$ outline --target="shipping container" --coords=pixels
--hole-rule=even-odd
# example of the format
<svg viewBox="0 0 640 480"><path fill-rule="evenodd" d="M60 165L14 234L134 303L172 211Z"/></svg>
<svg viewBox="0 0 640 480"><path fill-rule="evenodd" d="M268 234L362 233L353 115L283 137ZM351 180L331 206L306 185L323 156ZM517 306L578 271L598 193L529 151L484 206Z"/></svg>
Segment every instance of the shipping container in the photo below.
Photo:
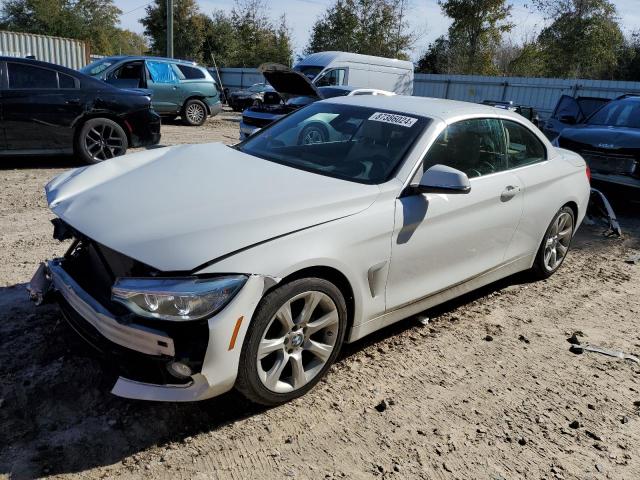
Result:
<svg viewBox="0 0 640 480"><path fill-rule="evenodd" d="M74 69L78 69L86 65L89 59L89 48L87 44L80 40L34 34L4 31L0 31L0 56L21 57L33 57L38 60L50 62L70 68Z"/></svg>

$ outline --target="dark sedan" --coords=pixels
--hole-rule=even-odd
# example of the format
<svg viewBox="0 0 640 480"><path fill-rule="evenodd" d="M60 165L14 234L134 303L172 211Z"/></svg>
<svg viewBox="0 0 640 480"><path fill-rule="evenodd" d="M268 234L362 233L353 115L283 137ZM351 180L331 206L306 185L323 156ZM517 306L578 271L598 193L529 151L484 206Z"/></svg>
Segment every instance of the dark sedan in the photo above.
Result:
<svg viewBox="0 0 640 480"><path fill-rule="evenodd" d="M626 95L608 103L589 117L584 124L564 128L558 137L553 142L556 146L577 152L586 160L591 170L593 179L618 185L640 188L640 95Z"/></svg>
<svg viewBox="0 0 640 480"><path fill-rule="evenodd" d="M160 118L151 106L150 92L136 89L126 90L117 88L73 70L49 63L26 59L7 57L0 57L0 155L76 154L86 163L95 163L124 154L129 147L139 147L157 144L160 139Z"/></svg>
<svg viewBox="0 0 640 480"><path fill-rule="evenodd" d="M266 92L271 92L276 96L275 90L268 83L257 83L248 88L235 91L228 95L227 100L228 105L235 111L242 111L247 108L253 106L262 106Z"/></svg>

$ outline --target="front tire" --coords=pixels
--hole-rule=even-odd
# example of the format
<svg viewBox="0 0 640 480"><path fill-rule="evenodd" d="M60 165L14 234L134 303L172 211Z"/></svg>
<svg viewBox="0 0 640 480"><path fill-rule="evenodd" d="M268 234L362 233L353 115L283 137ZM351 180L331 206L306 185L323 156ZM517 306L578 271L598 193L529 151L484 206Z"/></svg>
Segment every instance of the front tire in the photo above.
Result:
<svg viewBox="0 0 640 480"><path fill-rule="evenodd" d="M93 164L119 156L124 155L128 147L128 140L125 131L115 122L106 118L95 118L89 120L83 124L77 136L75 148L76 152L85 163Z"/></svg>
<svg viewBox="0 0 640 480"><path fill-rule="evenodd" d="M539 279L545 279L549 277L558 270L564 261L568 252L575 228L575 216L573 211L569 206L564 206L557 212L548 228L542 241L537 254L531 271L534 276Z"/></svg>
<svg viewBox="0 0 640 480"><path fill-rule="evenodd" d="M201 101L197 99L190 99L184 104L182 114L182 119L185 125L192 126L199 126L203 125L206 120L207 116L207 110L205 104Z"/></svg>
<svg viewBox="0 0 640 480"><path fill-rule="evenodd" d="M266 295L260 304L253 319L241 352L236 388L251 401L269 406L279 405L303 395L319 382L336 358L344 339L347 321L347 310L344 298L336 286L326 280L318 278L304 278L285 284Z"/></svg>

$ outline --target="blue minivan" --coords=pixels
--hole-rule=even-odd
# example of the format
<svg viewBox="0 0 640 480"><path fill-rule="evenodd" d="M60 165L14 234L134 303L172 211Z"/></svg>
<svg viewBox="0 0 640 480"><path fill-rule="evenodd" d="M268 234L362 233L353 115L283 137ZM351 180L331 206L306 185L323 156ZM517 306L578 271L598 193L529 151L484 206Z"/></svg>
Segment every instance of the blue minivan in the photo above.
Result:
<svg viewBox="0 0 640 480"><path fill-rule="evenodd" d="M121 88L144 88L152 91L152 102L154 110L165 118L175 118L180 116L186 125L198 126L203 124L208 116L216 115L222 108L219 91L214 80L208 71L194 62L167 58L140 56L114 56L100 59L82 68L81 72L103 80L108 83Z"/></svg>

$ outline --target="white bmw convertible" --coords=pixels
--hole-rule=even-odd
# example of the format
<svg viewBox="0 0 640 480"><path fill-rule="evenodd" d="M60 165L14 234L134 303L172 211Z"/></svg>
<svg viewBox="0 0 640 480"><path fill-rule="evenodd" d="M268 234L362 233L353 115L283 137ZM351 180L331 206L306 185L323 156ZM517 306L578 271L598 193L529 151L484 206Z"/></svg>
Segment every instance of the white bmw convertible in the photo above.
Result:
<svg viewBox="0 0 640 480"><path fill-rule="evenodd" d="M542 279L554 273L565 259L574 233L584 217L589 195L589 171L580 155L554 147L537 128L516 113L481 105L416 97L357 96L320 101L295 112L235 146L212 144L176 146L132 154L64 173L46 185L47 201L56 215L54 237L72 242L65 256L42 264L29 286L33 300L56 299L69 325L120 369L112 393L123 397L165 401L191 401L209 398L235 388L254 401L273 406L304 394L324 376L345 342L353 342L378 329L501 278L526 270ZM328 141L300 145L294 132L309 118L322 119L335 134Z"/></svg>

